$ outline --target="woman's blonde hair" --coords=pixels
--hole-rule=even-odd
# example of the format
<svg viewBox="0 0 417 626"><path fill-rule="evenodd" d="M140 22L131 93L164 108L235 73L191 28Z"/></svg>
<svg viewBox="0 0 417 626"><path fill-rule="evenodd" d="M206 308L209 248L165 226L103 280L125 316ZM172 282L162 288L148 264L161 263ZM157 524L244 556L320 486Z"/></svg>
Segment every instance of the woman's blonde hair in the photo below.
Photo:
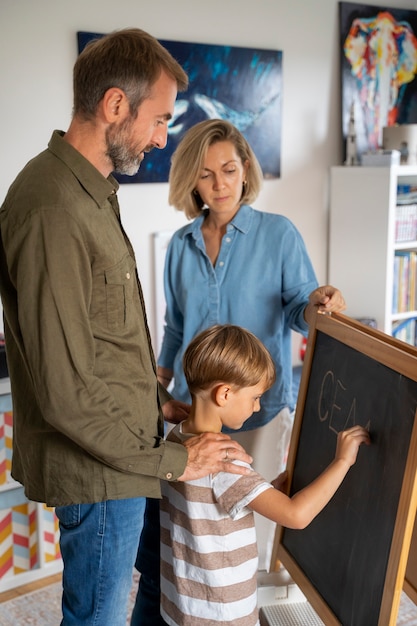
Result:
<svg viewBox="0 0 417 626"><path fill-rule="evenodd" d="M209 388L220 381L240 388L253 386L264 381L266 391L272 386L276 378L276 369L270 353L259 339L253 334L239 326L226 324L213 326L200 333L190 342L183 356L183 369L190 393L192 395Z"/></svg>
<svg viewBox="0 0 417 626"><path fill-rule="evenodd" d="M189 129L185 134L172 156L169 178L169 204L184 212L189 219L195 218L202 212L204 204L199 194L194 193L204 162L209 147L217 142L228 141L232 143L243 164L248 160L249 166L246 177L246 182L242 191L241 204L251 204L257 197L262 186L263 176L261 168L255 155L247 141L237 128L227 121L220 119L210 119L199 123Z"/></svg>

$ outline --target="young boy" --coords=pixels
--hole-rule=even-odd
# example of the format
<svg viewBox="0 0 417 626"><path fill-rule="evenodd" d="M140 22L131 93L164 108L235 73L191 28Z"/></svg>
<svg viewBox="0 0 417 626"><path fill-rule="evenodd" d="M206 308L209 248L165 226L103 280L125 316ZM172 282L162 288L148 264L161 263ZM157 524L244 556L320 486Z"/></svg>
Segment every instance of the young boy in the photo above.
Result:
<svg viewBox="0 0 417 626"><path fill-rule="evenodd" d="M232 626L254 626L259 624L257 604L257 570L258 562L253 510L282 525L301 530L322 510L337 490L351 466L355 463L360 443L369 444L369 434L359 425L338 434L335 459L317 479L290 498L254 472L248 477L221 472L198 480L164 484L161 508L161 615L169 625L195 626L219 623ZM184 355L183 368L192 399L190 416L167 435L171 441L183 442L187 437L205 432L220 432L223 425L237 430L255 411L259 411L261 395L275 382L275 368L269 352L252 333L234 325L216 325L199 334L189 345ZM234 460L231 450L226 456L230 462L242 463Z"/></svg>

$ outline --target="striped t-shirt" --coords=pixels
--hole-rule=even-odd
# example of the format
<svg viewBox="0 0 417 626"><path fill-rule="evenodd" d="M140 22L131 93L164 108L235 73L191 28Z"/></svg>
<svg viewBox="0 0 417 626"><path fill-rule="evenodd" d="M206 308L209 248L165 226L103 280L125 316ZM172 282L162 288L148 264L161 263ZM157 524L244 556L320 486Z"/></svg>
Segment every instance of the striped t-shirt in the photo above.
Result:
<svg viewBox="0 0 417 626"><path fill-rule="evenodd" d="M247 505L262 492L274 487L254 471L248 477L223 472L192 481L162 484L163 495L160 513L161 535L161 615L170 626L208 626L215 623L232 626L256 626L259 622L257 603L257 578L258 558L253 513ZM181 443L188 435L181 433L181 425L177 425L168 435L168 439Z"/></svg>

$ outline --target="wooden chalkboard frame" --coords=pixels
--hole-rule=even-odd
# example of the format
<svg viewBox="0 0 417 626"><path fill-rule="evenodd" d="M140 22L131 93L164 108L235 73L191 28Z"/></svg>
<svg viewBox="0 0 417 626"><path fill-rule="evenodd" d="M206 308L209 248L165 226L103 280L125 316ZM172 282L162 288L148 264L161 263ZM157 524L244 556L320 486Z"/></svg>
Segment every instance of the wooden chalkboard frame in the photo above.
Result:
<svg viewBox="0 0 417 626"><path fill-rule="evenodd" d="M410 545L406 571L403 589L414 603L417 604L417 520L415 523Z"/></svg>
<svg viewBox="0 0 417 626"><path fill-rule="evenodd" d="M291 492L307 395L311 370L315 360L315 348L317 337L323 334L350 348L412 381L417 381L417 353L416 349L383 333L340 314L317 315L315 326L310 331L301 379L287 466L289 477L288 494ZM413 410L411 437L399 488L400 492L383 586L383 591L378 616L371 622L378 626L395 626L402 588L413 598L416 587L415 582L406 580L407 561L412 537L417 503L417 421ZM313 585L303 570L303 566L284 545L286 529L277 527L271 563L277 565L280 561L288 571L323 621L328 626L356 626L342 623L336 613L323 598L323 590ZM372 573L372 563L368 564ZM301 534L305 531L294 531Z"/></svg>

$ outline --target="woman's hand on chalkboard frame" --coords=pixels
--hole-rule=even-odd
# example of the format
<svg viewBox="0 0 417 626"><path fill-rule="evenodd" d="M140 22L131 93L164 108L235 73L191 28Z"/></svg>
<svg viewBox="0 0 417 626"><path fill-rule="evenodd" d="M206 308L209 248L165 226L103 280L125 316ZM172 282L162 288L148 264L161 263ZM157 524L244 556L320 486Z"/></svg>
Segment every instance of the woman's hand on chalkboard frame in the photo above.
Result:
<svg viewBox="0 0 417 626"><path fill-rule="evenodd" d="M324 313L341 312L346 309L346 305L345 300L340 290L330 285L325 285L314 290L309 297L309 302L304 311L304 316L307 323L311 326L314 322L315 317L317 313Z"/></svg>

